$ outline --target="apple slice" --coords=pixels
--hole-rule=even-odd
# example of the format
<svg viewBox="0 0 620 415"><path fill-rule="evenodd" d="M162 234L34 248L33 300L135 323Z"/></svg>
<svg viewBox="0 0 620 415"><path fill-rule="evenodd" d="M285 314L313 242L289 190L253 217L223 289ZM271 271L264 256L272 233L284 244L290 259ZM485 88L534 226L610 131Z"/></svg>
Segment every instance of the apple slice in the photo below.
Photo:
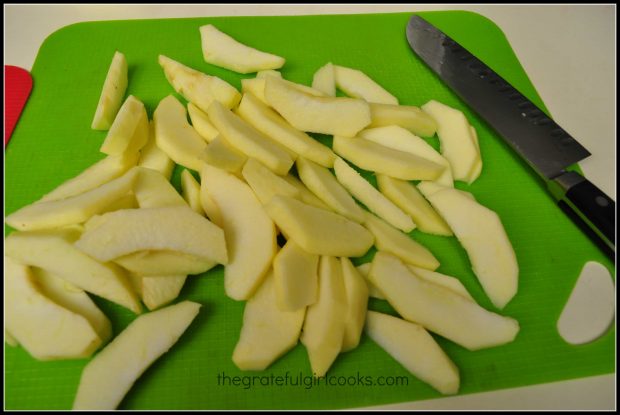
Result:
<svg viewBox="0 0 620 415"><path fill-rule="evenodd" d="M237 114L265 135L271 138L297 155L301 155L324 166L329 167L333 166L335 155L330 148L322 144L303 132L296 129L289 124L278 114L250 93L244 95L237 110Z"/></svg>
<svg viewBox="0 0 620 415"><path fill-rule="evenodd" d="M341 350L344 352L352 350L358 346L363 329L366 317L369 290L365 278L361 276L348 258L344 257L340 259L347 302L347 309L344 335Z"/></svg>
<svg viewBox="0 0 620 415"><path fill-rule="evenodd" d="M99 214L110 212L123 209L135 209L139 207L137 201L133 192L130 192L111 203L102 210Z"/></svg>
<svg viewBox="0 0 620 415"><path fill-rule="evenodd" d="M186 202L167 179L162 174L157 171L145 168L137 168L137 178L134 185L133 192L140 208L147 208L173 206L188 206Z"/></svg>
<svg viewBox="0 0 620 415"><path fill-rule="evenodd" d="M138 162L138 166L151 169L159 172L169 181L175 166L175 164L167 154L158 147L156 142L154 122L152 120L149 124L149 139L146 145L142 149L140 153L140 157Z"/></svg>
<svg viewBox="0 0 620 415"><path fill-rule="evenodd" d="M5 239L5 254L18 262L44 269L56 275L86 291L104 298L121 305L136 313L141 313L141 306L122 269L112 264L103 264L80 251L74 245L80 234L74 228L51 231L13 232Z"/></svg>
<svg viewBox="0 0 620 415"><path fill-rule="evenodd" d="M393 316L372 311L368 311L366 321L365 331L370 337L411 373L443 394L454 394L458 392L460 381L458 369L433 338L422 326Z"/></svg>
<svg viewBox="0 0 620 415"><path fill-rule="evenodd" d="M270 105L265 97L265 79L270 76L274 76L268 74L265 76L259 78L257 73L257 78L241 79L242 91L245 94L250 93L260 100L263 104ZM283 79L281 75L276 77L287 85L299 91L315 96L326 96L323 92L308 86Z"/></svg>
<svg viewBox="0 0 620 415"><path fill-rule="evenodd" d="M204 173L205 175L205 170L204 168L200 171L201 185L200 198L203 209L209 219L215 224L221 228L223 228L223 223L221 213L219 207L215 201L206 190Z"/></svg>
<svg viewBox="0 0 620 415"><path fill-rule="evenodd" d="M186 330L199 312L200 304L188 301L182 302L138 317L84 367L73 406L73 410L111 410L115 409L140 375L158 358L170 349Z"/></svg>
<svg viewBox="0 0 620 415"><path fill-rule="evenodd" d="M424 111L435 119L437 126L437 134L440 141L442 155L451 163L452 171L455 180L470 181L470 175L479 158L477 148L471 135L471 131L467 120L462 112L436 101L432 100L421 107Z"/></svg>
<svg viewBox="0 0 620 415"><path fill-rule="evenodd" d="M103 345L112 337L112 328L109 320L88 295L85 291L48 271L40 268L33 267L31 270L32 281L37 285L41 293L49 299L64 308L74 313L82 316L86 319L97 334Z"/></svg>
<svg viewBox="0 0 620 415"><path fill-rule="evenodd" d="M375 236L375 245L378 250L388 252L406 262L426 269L435 270L440 266L439 262L431 252L425 247L414 240L409 236L395 228L378 217L369 212L365 212L364 226Z"/></svg>
<svg viewBox="0 0 620 415"><path fill-rule="evenodd" d="M126 59L123 53L116 51L114 55L106 76L92 123L91 128L97 130L108 130L112 124L119 110L128 84L128 68Z"/></svg>
<svg viewBox="0 0 620 415"><path fill-rule="evenodd" d="M163 151L176 163L193 170L199 171L204 163L204 155L207 145L202 138L187 121L187 116L185 108L174 96L170 95L160 101L153 115L155 130L156 144Z"/></svg>
<svg viewBox="0 0 620 415"><path fill-rule="evenodd" d="M223 107L220 103L215 102L208 108L208 114L210 119L226 140L234 147L248 156L255 158L274 171L276 174L283 175L288 172L294 161L289 150L269 138L244 121L237 115Z"/></svg>
<svg viewBox="0 0 620 415"><path fill-rule="evenodd" d="M159 251L141 251L130 254L114 259L114 262L120 265L133 273L143 276L172 275L189 275L200 274L205 272L217 265L217 262L200 257L173 251L157 250Z"/></svg>
<svg viewBox="0 0 620 415"><path fill-rule="evenodd" d="M299 179L295 177L290 174L287 175L282 177L290 184L296 187L299 191L297 199L309 205L323 209L328 210L332 210L309 190Z"/></svg>
<svg viewBox="0 0 620 415"><path fill-rule="evenodd" d="M245 164L242 171L242 176L250 186L258 199L263 205L268 203L274 195L279 195L289 196L296 198L299 194L299 190L281 177L275 174L261 163L255 159L249 158Z"/></svg>
<svg viewBox="0 0 620 415"><path fill-rule="evenodd" d="M170 250L192 255L224 264L228 262L224 232L218 227L186 206L169 206L169 207L123 210L107 213L101 216L100 221L96 227L86 230L76 242L75 246L85 253L102 262L109 261L128 254L144 250Z"/></svg>
<svg viewBox="0 0 620 415"><path fill-rule="evenodd" d="M316 302L318 287L318 255L307 253L293 241L289 239L274 258L273 263L273 267L276 301L279 309L285 311L293 311L301 309Z"/></svg>
<svg viewBox="0 0 620 415"><path fill-rule="evenodd" d="M334 68L336 86L347 95L354 98L360 98L369 102L385 104L398 105L398 99L387 91L362 71L346 67L335 65Z"/></svg>
<svg viewBox="0 0 620 415"><path fill-rule="evenodd" d="M5 218L5 222L10 226L16 229L25 231L52 228L81 223L87 220L92 216L100 212L116 200L124 196L130 191L137 176L137 168L132 168L121 176L93 189L80 194L63 199L35 203L24 207L12 213Z"/></svg>
<svg viewBox="0 0 620 415"><path fill-rule="evenodd" d="M312 206L290 197L275 195L265 207L266 211L287 238L292 240L306 251L313 254L339 256L356 257L364 255L372 245L373 241L372 234L359 224L350 220L343 216L330 211Z"/></svg>
<svg viewBox="0 0 620 415"><path fill-rule="evenodd" d="M368 289L368 296L382 300L386 299L382 292L369 280L368 275L371 266L370 262L359 265L356 268L358 273L364 277L366 281Z"/></svg>
<svg viewBox="0 0 620 415"><path fill-rule="evenodd" d="M233 353L232 360L239 369L260 371L265 369L297 344L303 323L306 310L304 306L294 311L283 311L277 305L277 297L273 272L269 272L255 294L247 302L244 309L243 322L239 340L236 345Z"/></svg>
<svg viewBox="0 0 620 415"><path fill-rule="evenodd" d="M188 101L192 102L199 108L205 111L213 101L221 102L226 108L232 108L236 106L240 99L240 94L234 87L220 78L206 74L186 66L163 55L159 55L158 60L164 71L166 77L177 93L181 95Z"/></svg>
<svg viewBox="0 0 620 415"><path fill-rule="evenodd" d="M420 278L431 283L437 284L450 289L456 293L471 301L475 301L460 280L454 277L425 269L408 264L407 266L411 272Z"/></svg>
<svg viewBox="0 0 620 415"><path fill-rule="evenodd" d="M148 117L143 103L131 95L125 101L121 107L100 149L103 154L119 156L126 152L129 153L136 153L147 143L149 134Z"/></svg>
<svg viewBox="0 0 620 415"><path fill-rule="evenodd" d="M300 91L275 77L266 77L265 82L265 88L264 92L267 102L277 111L294 127L302 131L348 136L353 136L371 122L369 105L365 101L357 99L336 97L316 97Z"/></svg>
<svg viewBox="0 0 620 415"><path fill-rule="evenodd" d="M282 75L280 71L272 69L267 69L265 70L259 70L256 74L256 78L261 79L262 79L268 76L274 76L282 79Z"/></svg>
<svg viewBox="0 0 620 415"><path fill-rule="evenodd" d="M338 158L334 165L335 172L337 180L357 199L365 205L370 210L389 223L393 226L406 232L412 231L415 227L415 225L409 216L391 202L343 160Z"/></svg>
<svg viewBox="0 0 620 415"><path fill-rule="evenodd" d="M7 328L17 341L21 345L35 358L39 360L69 359L84 358L89 356L102 344L102 340L85 317L61 306L47 297L41 292L32 276L29 267L16 263L12 259L4 257L5 301L5 322Z"/></svg>
<svg viewBox="0 0 620 415"><path fill-rule="evenodd" d="M347 310L347 299L341 265L336 257L322 256L319 263L319 290L317 302L307 308L305 320L300 340L307 350L314 377L321 377L325 375L340 352L342 347L346 324Z"/></svg>
<svg viewBox="0 0 620 415"><path fill-rule="evenodd" d="M245 154L229 144L223 136L219 135L208 146L204 154L204 158L207 163L213 166L238 175L240 174L242 169L248 158Z"/></svg>
<svg viewBox="0 0 620 415"><path fill-rule="evenodd" d="M201 193L206 192L218 207L222 225L226 239L226 243L229 260L224 273L226 294L231 298L237 300L245 300L251 297L264 278L271 265L273 258L277 252L276 229L273 222L266 213L250 187L240 179L224 171L212 166L205 165L201 175Z"/></svg>
<svg viewBox="0 0 620 415"><path fill-rule="evenodd" d="M142 300L149 310L153 310L158 308L171 302L177 298L186 280L187 276L185 275L165 275L152 276L140 276L141 288L140 292L141 294Z"/></svg>
<svg viewBox="0 0 620 415"><path fill-rule="evenodd" d="M302 157L296 160L296 165L299 176L302 181L310 190L333 210L338 213L356 222L361 223L364 219L363 209L358 205L348 192L336 179L328 169Z"/></svg>
<svg viewBox="0 0 620 415"><path fill-rule="evenodd" d="M239 42L230 36L220 31L214 26L210 24L200 27L203 54L204 60L208 63L243 74L256 72L261 70L274 69L278 69L284 65L285 59L279 56L261 51L243 44Z"/></svg>
<svg viewBox="0 0 620 415"><path fill-rule="evenodd" d="M443 157L429 144L424 140L401 127L394 125L395 126L378 127L361 131L358 135L360 137L384 146L418 156L436 163L444 167L444 172L435 180L439 183L446 186L453 186L453 181L450 164L447 160Z"/></svg>
<svg viewBox="0 0 620 415"><path fill-rule="evenodd" d="M324 93L325 95L335 97L336 95L336 82L334 65L330 62L325 65L317 70L313 76L312 88L320 91Z"/></svg>
<svg viewBox="0 0 620 415"><path fill-rule="evenodd" d="M405 152L393 149L369 140L361 138L350 138L338 136L334 136L333 143L333 150L340 156L350 161L354 164L362 169L376 172L405 180L435 180L441 175L444 169L442 165L421 157Z"/></svg>
<svg viewBox="0 0 620 415"><path fill-rule="evenodd" d="M206 141L210 143L219 135L219 131L215 128L208 118L207 114L195 105L189 101L187 108L190 118L192 125L201 137Z"/></svg>
<svg viewBox="0 0 620 415"><path fill-rule="evenodd" d="M421 183L417 188L422 192L448 224L467 253L474 271L484 290L495 306L501 309L514 297L518 289L518 279L519 269L515 253L500 219L495 212L480 204L474 199L466 196L464 192L448 188L430 194L426 193L426 183Z"/></svg>
<svg viewBox="0 0 620 415"><path fill-rule="evenodd" d="M197 213L204 216L204 211L201 204L200 197L200 185L189 171L186 168L181 175L181 179L182 195L185 200L190 207Z"/></svg>
<svg viewBox="0 0 620 415"><path fill-rule="evenodd" d="M419 108L414 106L397 105L373 103L370 103L371 123L367 126L371 128L395 125L402 127L417 135L425 137L431 137L435 134L437 127L434 119Z"/></svg>
<svg viewBox="0 0 620 415"><path fill-rule="evenodd" d="M477 304L450 289L421 279L414 274L397 258L388 253L378 252L374 257L369 275L371 281L380 288L389 302L402 317L418 324L470 350L476 350L500 345L513 341L520 329L517 320L488 311Z"/></svg>
<svg viewBox="0 0 620 415"><path fill-rule="evenodd" d="M446 236L451 236L452 232L450 228L443 219L432 207L413 184L381 174L376 175L379 191L397 206L410 216L422 232Z"/></svg>
<svg viewBox="0 0 620 415"><path fill-rule="evenodd" d="M474 163L470 172L466 181L470 184L478 178L481 173L482 169L482 161L478 139L477 133L473 126L469 125L470 133L477 151L478 155L477 159Z"/></svg>

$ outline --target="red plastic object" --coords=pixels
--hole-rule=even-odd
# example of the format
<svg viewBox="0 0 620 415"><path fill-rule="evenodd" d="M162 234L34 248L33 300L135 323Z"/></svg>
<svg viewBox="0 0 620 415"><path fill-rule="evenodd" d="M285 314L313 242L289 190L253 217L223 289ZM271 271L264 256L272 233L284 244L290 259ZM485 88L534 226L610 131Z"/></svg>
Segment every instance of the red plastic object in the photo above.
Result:
<svg viewBox="0 0 620 415"><path fill-rule="evenodd" d="M4 146L6 147L11 137L13 131L18 121L32 89L33 81L29 72L19 67L7 65L4 66L5 72L5 133Z"/></svg>

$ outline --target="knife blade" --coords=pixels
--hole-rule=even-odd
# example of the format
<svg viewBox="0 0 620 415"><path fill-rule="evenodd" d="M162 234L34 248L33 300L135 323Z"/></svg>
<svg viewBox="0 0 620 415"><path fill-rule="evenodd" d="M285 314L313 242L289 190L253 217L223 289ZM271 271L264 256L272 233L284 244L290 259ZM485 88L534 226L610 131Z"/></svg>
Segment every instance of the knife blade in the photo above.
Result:
<svg viewBox="0 0 620 415"><path fill-rule="evenodd" d="M406 35L410 47L440 79L496 131L501 138L545 181L548 189L561 207L597 244L609 256L613 259L615 252L615 202L582 175L565 169L591 155L586 149L534 104L504 79L454 40L420 16L414 14L407 24Z"/></svg>

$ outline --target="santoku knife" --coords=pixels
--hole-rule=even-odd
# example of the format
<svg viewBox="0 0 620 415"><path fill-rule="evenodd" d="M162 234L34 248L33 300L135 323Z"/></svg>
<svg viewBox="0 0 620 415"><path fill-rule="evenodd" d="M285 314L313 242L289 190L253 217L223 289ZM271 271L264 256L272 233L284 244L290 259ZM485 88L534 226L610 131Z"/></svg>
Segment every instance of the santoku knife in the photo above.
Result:
<svg viewBox="0 0 620 415"><path fill-rule="evenodd" d="M569 166L589 156L589 152L523 95L481 61L444 33L419 16L415 15L409 20L406 31L408 42L413 51L467 104L498 133L500 137L522 157L545 182L549 190L563 210L613 259L615 252L615 202L583 176L573 171L566 170Z"/></svg>

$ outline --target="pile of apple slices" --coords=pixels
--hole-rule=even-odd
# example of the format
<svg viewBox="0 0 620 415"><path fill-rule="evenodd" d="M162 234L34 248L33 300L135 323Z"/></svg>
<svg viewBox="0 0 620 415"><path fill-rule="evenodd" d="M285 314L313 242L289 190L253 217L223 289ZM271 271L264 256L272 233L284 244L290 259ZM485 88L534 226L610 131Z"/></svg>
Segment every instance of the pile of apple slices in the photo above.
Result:
<svg viewBox="0 0 620 415"><path fill-rule="evenodd" d="M356 348L364 331L413 374L446 395L459 391L459 371L431 336L427 329L472 351L513 341L520 328L515 320L481 308L457 278L434 272L441 264L430 251L407 234L415 229L437 235L458 237L483 288L496 307L503 308L517 292L518 267L512 246L496 213L478 203L470 193L454 188L454 180L472 183L483 170L476 132L461 112L433 100L420 108L404 104L361 71L328 63L316 72L311 87L288 81L277 70L285 64L284 58L248 47L209 25L200 28L205 61L240 73L257 73L255 78L243 79L241 93L228 83L162 55L158 62L173 89L189 102L186 108L173 94L160 100L150 124L143 104L131 95L120 106L127 82L125 57L117 52L104 85L92 128L110 128L101 148L106 157L37 201L7 216L6 223L17 230L6 237L5 271L8 291L6 333L38 359L88 357L111 337L110 323L85 293L91 293L140 313L142 301L150 311L176 300L188 275L201 274L219 264L224 265L225 293L230 299L247 301L239 340L232 354L233 362L242 370L263 370L301 341L306 347L314 376L324 376L339 354ZM183 302L139 317L90 362L83 374L74 408L114 408L147 365L173 345L198 312L198 304ZM387 300L400 317L368 311L368 296ZM185 167L181 176L182 196L169 182L175 164ZM355 267L350 258L363 257L374 244L378 251L371 263ZM307 133L333 135L331 149ZM441 153L422 138L436 134L440 137ZM377 187L366 180L359 170L375 173ZM142 347L148 352L128 367L133 355ZM280 248L278 234L287 240ZM338 88L348 97L335 96Z"/></svg>

